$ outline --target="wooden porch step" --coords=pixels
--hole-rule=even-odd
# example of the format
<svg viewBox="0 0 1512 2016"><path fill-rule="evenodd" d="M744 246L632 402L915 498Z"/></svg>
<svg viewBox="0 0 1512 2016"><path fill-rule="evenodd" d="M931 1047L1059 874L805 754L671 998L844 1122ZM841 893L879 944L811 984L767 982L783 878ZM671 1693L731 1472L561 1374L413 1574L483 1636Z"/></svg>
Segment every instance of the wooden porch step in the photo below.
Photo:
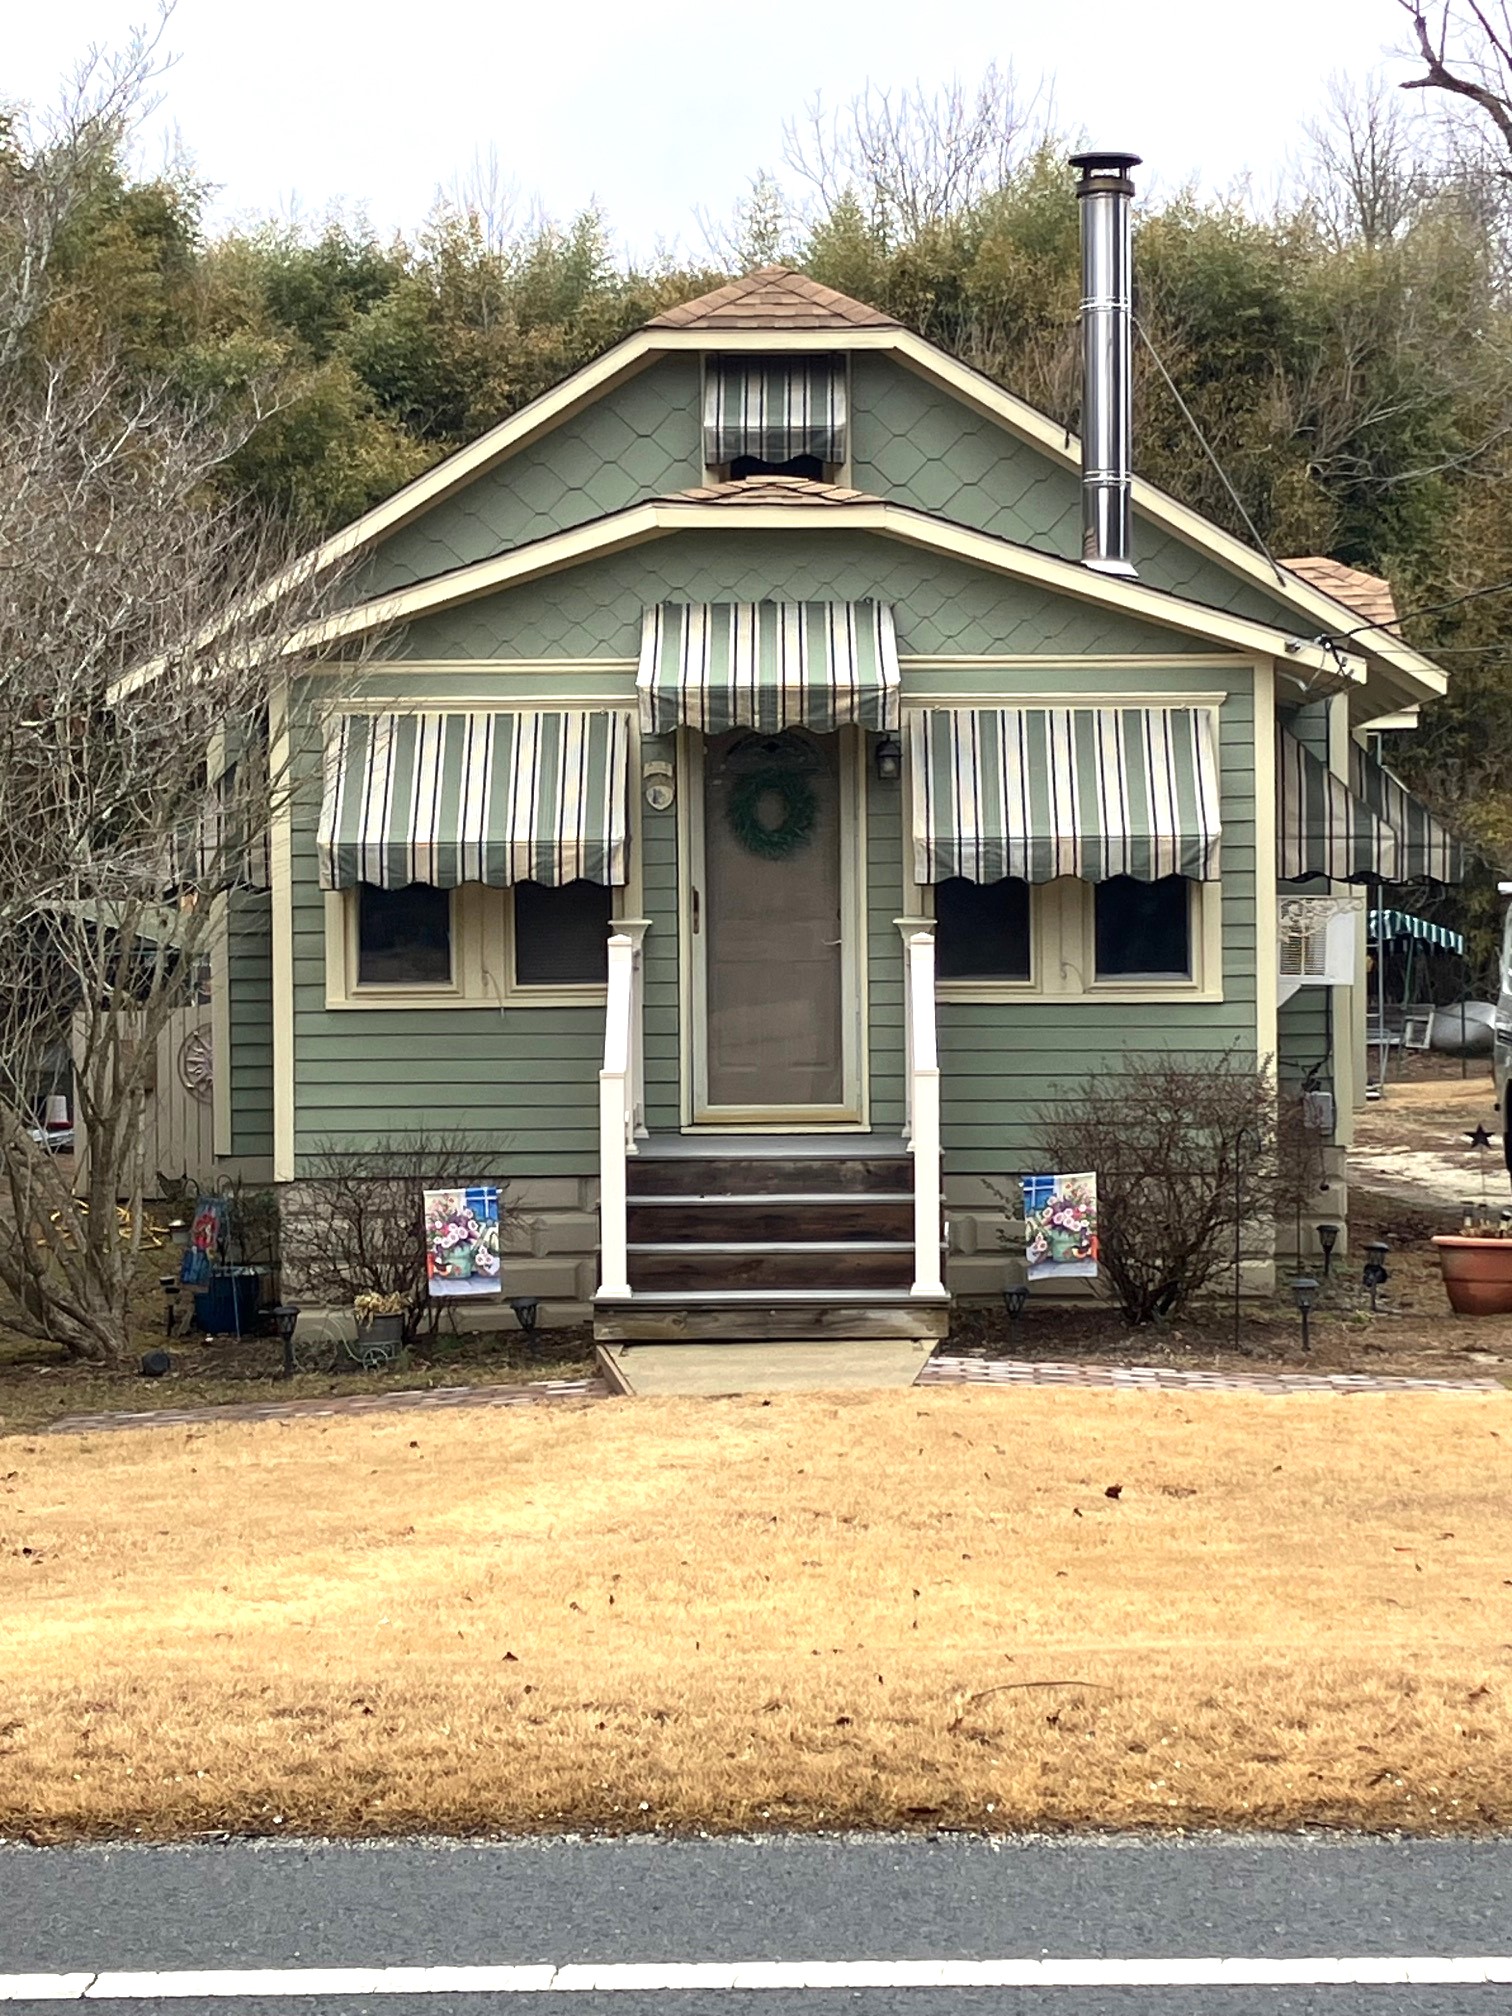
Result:
<svg viewBox="0 0 1512 2016"><path fill-rule="evenodd" d="M909 1194L885 1192L821 1193L727 1196L640 1196L630 1200L627 1216L628 1237L632 1244L776 1242L783 1243L908 1241L913 1229L913 1203Z"/></svg>
<svg viewBox="0 0 1512 2016"><path fill-rule="evenodd" d="M877 1157L858 1154L811 1156L648 1156L644 1151L626 1160L627 1187L631 1198L682 1196L705 1198L762 1195L873 1193L911 1194L914 1164L908 1155Z"/></svg>
<svg viewBox="0 0 1512 2016"><path fill-rule="evenodd" d="M737 1289L819 1290L832 1293L855 1288L895 1290L908 1287L914 1276L914 1250L910 1241L686 1241L631 1244L627 1255L631 1290L659 1290L689 1294Z"/></svg>

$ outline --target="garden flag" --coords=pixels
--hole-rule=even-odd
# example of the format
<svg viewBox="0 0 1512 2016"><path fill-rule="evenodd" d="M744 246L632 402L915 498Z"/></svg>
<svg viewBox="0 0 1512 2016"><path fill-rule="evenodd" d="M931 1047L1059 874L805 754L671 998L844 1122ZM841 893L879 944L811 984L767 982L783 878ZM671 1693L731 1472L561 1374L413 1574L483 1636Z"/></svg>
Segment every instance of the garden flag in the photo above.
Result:
<svg viewBox="0 0 1512 2016"><path fill-rule="evenodd" d="M1098 1269L1097 1190L1095 1173L1022 1177L1029 1281L1096 1276Z"/></svg>
<svg viewBox="0 0 1512 2016"><path fill-rule="evenodd" d="M424 1209L428 1293L434 1298L455 1298L497 1294L501 1291L499 1189L493 1185L424 1191Z"/></svg>

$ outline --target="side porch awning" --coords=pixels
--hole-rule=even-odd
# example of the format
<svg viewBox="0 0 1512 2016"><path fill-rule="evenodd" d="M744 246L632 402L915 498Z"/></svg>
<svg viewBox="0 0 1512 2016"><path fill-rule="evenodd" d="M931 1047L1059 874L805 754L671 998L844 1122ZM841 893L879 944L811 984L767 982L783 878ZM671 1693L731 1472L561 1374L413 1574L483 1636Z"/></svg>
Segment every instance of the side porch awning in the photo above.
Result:
<svg viewBox="0 0 1512 2016"><path fill-rule="evenodd" d="M1429 880L1448 883L1463 881L1467 865L1462 844L1416 800L1404 785L1362 745L1351 744L1351 784L1355 794L1395 831L1399 845L1397 881Z"/></svg>
<svg viewBox="0 0 1512 2016"><path fill-rule="evenodd" d="M772 734L796 725L821 733L852 726L882 731L898 727L900 676L892 608L885 603L771 601L754 603L666 603L645 612L637 683L642 727L646 733L666 733L684 725L712 734L741 726Z"/></svg>
<svg viewBox="0 0 1512 2016"><path fill-rule="evenodd" d="M911 714L909 741L915 881L932 884L957 876L984 883L1010 876L1038 884L1066 876L1098 882L1119 875L1150 882L1178 873L1198 880L1218 879L1221 826L1217 745L1212 716L1208 709L1172 707L1089 707L1077 708L924 709Z"/></svg>
<svg viewBox="0 0 1512 2016"><path fill-rule="evenodd" d="M342 713L330 725L326 738L324 795L317 836L321 886L339 890L365 882L392 889L420 881L446 889L473 882L499 887L529 880L556 887L580 879L615 886L626 881L629 716L613 711Z"/></svg>
<svg viewBox="0 0 1512 2016"><path fill-rule="evenodd" d="M1280 723L1276 732L1278 877L1287 881L1316 875L1339 881L1394 881L1400 878L1401 849L1396 830Z"/></svg>

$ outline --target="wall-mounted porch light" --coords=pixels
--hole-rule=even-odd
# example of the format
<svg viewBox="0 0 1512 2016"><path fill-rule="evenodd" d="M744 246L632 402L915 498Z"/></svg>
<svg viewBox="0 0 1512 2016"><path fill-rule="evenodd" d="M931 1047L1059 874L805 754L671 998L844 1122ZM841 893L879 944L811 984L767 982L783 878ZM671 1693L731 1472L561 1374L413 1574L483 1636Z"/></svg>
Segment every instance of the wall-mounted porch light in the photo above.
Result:
<svg viewBox="0 0 1512 2016"><path fill-rule="evenodd" d="M901 779L903 752L900 740L895 735L884 735L877 743L875 750L875 764L878 781L885 783L895 783Z"/></svg>

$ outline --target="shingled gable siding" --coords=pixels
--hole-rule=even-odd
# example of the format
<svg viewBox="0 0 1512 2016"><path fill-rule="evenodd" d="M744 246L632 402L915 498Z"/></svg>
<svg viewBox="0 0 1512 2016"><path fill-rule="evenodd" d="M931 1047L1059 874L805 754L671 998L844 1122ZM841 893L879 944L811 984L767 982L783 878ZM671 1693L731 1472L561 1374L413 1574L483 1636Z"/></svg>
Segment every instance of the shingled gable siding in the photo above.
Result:
<svg viewBox="0 0 1512 2016"><path fill-rule="evenodd" d="M891 358L858 353L852 360L851 480L855 487L1068 558L1079 558L1081 547L1079 471L1021 440ZM1135 557L1141 582L1232 613L1286 628L1315 629L1285 604L1136 514Z"/></svg>
<svg viewBox="0 0 1512 2016"><path fill-rule="evenodd" d="M516 453L382 543L354 582L354 599L431 577L655 497L695 486L703 481L699 359L678 356L659 361Z"/></svg>

